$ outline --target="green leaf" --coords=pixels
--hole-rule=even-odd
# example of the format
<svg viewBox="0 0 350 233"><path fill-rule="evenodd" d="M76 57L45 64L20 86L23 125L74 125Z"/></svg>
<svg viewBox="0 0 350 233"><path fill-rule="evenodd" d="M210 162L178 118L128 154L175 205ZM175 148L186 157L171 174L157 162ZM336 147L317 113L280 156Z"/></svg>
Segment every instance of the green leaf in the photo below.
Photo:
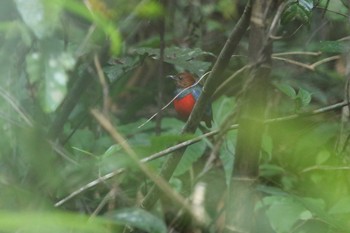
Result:
<svg viewBox="0 0 350 233"><path fill-rule="evenodd" d="M300 88L297 96L297 99L299 99L302 107L306 106L310 103L312 98L311 99L312 94L306 90L302 88Z"/></svg>
<svg viewBox="0 0 350 233"><path fill-rule="evenodd" d="M311 10L310 12L308 1L303 1L303 4L300 4L300 1L299 1L289 4L289 5L285 10L282 15L281 23L284 24L291 23L289 22L295 21L299 21L304 24L309 22L310 20L311 14Z"/></svg>
<svg viewBox="0 0 350 233"><path fill-rule="evenodd" d="M92 218L85 216L80 213L75 214L66 212L40 212L34 211L30 212L24 211L20 212L8 211L0 211L0 231L3 232L47 232L49 228L51 232L92 232L90 233L106 232L106 227L105 225L106 221L99 217Z"/></svg>
<svg viewBox="0 0 350 233"><path fill-rule="evenodd" d="M219 156L221 161L223 165L224 171L225 172L226 184L228 187L231 182L232 175L234 162L235 154L235 146L234 142L236 141L237 133L237 131L229 131L227 135L227 139L225 139L225 143L223 143L222 147L221 147Z"/></svg>
<svg viewBox="0 0 350 233"><path fill-rule="evenodd" d="M323 164L325 162L330 158L331 154L328 150L324 150L320 151L317 155L316 160L316 164L319 165Z"/></svg>
<svg viewBox="0 0 350 233"><path fill-rule="evenodd" d="M330 214L349 214L350 212L350 196L347 196L342 198L331 207L329 211Z"/></svg>
<svg viewBox="0 0 350 233"><path fill-rule="evenodd" d="M273 142L272 138L268 134L264 134L262 140L262 150L263 148L264 152L266 152L269 157L269 159L271 159L273 147Z"/></svg>
<svg viewBox="0 0 350 233"><path fill-rule="evenodd" d="M60 4L57 4L56 0L55 3L48 1L45 2L41 0L15 0L16 5L17 3L17 8L23 20L30 28L39 39L42 39L52 34L52 33L56 27L58 18L61 8Z"/></svg>
<svg viewBox="0 0 350 233"><path fill-rule="evenodd" d="M44 110L49 113L55 111L56 109L61 103L66 94L67 90L68 74L66 73L74 68L76 61L71 53L63 51L63 42L54 38L47 38L41 42L42 46L38 52L33 52L26 57L27 70L30 83L36 86L39 97L39 101Z"/></svg>
<svg viewBox="0 0 350 233"><path fill-rule="evenodd" d="M277 165L271 164L265 163L267 164L261 164L259 167L260 175L263 177L269 177L277 175L282 175L287 172L281 167Z"/></svg>
<svg viewBox="0 0 350 233"><path fill-rule="evenodd" d="M281 92L285 94L292 99L295 99L297 96L295 89L291 86L287 84L283 83L276 83L275 85Z"/></svg>
<svg viewBox="0 0 350 233"><path fill-rule="evenodd" d="M198 48L191 49L191 48L170 47L165 49L164 54L164 61L171 64L175 65L179 71L187 70L192 73L196 74L200 76L204 74L210 66L212 64L209 62L202 61L199 59L203 56L212 55L211 53L203 51ZM143 56L146 54L154 59L159 59L159 49L149 48L139 48L133 51L138 54Z"/></svg>
<svg viewBox="0 0 350 233"><path fill-rule="evenodd" d="M224 96L222 96L212 104L213 111L214 115L214 123L218 125L219 125L224 122L228 115L235 111L236 103L235 98Z"/></svg>
<svg viewBox="0 0 350 233"><path fill-rule="evenodd" d="M128 208L112 212L111 214L108 214L108 218L112 219L116 224L121 224L126 225L140 229L150 233L166 233L167 229L163 221L155 216L144 210L137 208Z"/></svg>
<svg viewBox="0 0 350 233"><path fill-rule="evenodd" d="M192 164L198 160L203 154L205 150L206 146L206 142L202 141L188 147L185 152L178 165L174 173L175 176L178 176L183 174L189 170L192 166Z"/></svg>
<svg viewBox="0 0 350 233"><path fill-rule="evenodd" d="M136 9L136 13L139 17L155 19L158 18L164 14L164 10L161 4L160 3L155 1L149 0L150 1L145 1L140 4Z"/></svg>
<svg viewBox="0 0 350 233"><path fill-rule="evenodd" d="M273 229L277 232L293 232L293 226L300 220L305 220L305 218L309 219L313 216L311 212L306 209L301 203L299 203L292 198L288 197L274 196L264 198L263 202L269 206L266 212L267 215Z"/></svg>
<svg viewBox="0 0 350 233"><path fill-rule="evenodd" d="M345 41L321 41L316 45L315 50L323 52L332 53L344 53L349 52L350 48L349 44L344 42Z"/></svg>

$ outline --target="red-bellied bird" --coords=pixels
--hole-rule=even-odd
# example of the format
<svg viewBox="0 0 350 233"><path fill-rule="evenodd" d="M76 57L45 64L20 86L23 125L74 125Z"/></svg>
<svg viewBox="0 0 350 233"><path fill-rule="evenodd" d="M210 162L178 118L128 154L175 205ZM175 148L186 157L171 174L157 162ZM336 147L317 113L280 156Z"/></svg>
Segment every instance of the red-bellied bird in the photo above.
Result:
<svg viewBox="0 0 350 233"><path fill-rule="evenodd" d="M183 72L178 74L174 76L167 76L174 80L177 88L175 92L177 96L180 92L181 93L174 101L174 108L182 120L187 120L191 113L194 106L200 95L202 91L202 86L198 84L190 88L196 81L195 77L191 73L187 72ZM202 118L208 128L211 128L212 124L211 123L213 119L212 113L211 104L208 104Z"/></svg>

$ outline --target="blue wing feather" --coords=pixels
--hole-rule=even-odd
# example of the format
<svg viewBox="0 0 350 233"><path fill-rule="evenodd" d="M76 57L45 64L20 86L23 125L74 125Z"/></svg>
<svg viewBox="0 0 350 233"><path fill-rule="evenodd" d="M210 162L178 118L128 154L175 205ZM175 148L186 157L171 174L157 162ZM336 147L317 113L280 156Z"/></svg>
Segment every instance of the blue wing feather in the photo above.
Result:
<svg viewBox="0 0 350 233"><path fill-rule="evenodd" d="M194 97L196 101L198 100L200 95L202 91L202 87L201 87L197 85L198 86L196 86L192 88L191 89L192 94Z"/></svg>
<svg viewBox="0 0 350 233"><path fill-rule="evenodd" d="M200 95L202 91L202 87L198 85L192 88L191 89L192 94L197 102L197 99L198 101ZM210 103L209 105L207 105L205 113L206 115L210 116L212 115L212 111Z"/></svg>

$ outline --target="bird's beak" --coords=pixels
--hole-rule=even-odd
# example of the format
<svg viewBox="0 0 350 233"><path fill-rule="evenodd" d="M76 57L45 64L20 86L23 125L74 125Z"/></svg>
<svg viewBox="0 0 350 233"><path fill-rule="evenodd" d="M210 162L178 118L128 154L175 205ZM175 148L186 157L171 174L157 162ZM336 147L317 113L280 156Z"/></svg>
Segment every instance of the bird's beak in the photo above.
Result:
<svg viewBox="0 0 350 233"><path fill-rule="evenodd" d="M177 80L177 76L175 75L168 75L165 77L175 80Z"/></svg>

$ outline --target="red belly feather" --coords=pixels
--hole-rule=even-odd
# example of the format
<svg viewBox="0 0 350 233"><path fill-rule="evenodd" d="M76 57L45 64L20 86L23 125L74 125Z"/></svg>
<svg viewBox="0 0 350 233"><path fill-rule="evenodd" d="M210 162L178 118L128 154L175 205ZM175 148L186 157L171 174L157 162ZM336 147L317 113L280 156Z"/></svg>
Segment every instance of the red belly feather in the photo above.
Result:
<svg viewBox="0 0 350 233"><path fill-rule="evenodd" d="M174 106L176 111L180 116L182 118L187 119L192 111L196 101L192 94L189 94L180 99L175 99L174 102Z"/></svg>

